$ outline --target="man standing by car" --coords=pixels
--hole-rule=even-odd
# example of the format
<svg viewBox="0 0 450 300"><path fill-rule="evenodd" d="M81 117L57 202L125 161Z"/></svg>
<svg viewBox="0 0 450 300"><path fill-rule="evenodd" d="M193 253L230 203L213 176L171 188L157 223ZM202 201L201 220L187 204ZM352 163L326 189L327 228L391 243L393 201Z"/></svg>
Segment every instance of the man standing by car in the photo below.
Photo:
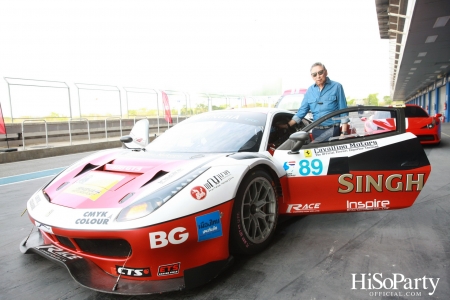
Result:
<svg viewBox="0 0 450 300"><path fill-rule="evenodd" d="M298 111L290 121L285 126L290 127L300 122L310 110L312 112L314 121L336 110L347 108L347 104L346 99L342 85L335 81L330 80L327 76L327 70L323 64L318 61L311 66L311 75L315 83L309 87ZM337 120L329 119L314 128L312 132L313 138L316 139L320 136L320 140L334 136L339 136L340 134L348 134L348 119L342 118ZM340 126L342 122L342 133L340 131Z"/></svg>

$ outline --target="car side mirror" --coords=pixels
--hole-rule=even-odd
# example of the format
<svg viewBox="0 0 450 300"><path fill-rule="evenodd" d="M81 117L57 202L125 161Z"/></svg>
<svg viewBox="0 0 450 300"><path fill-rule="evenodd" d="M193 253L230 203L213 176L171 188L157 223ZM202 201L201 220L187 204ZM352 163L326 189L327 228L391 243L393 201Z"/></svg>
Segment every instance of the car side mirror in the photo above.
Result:
<svg viewBox="0 0 450 300"><path fill-rule="evenodd" d="M120 138L120 142L125 143L129 143L133 141L133 138L132 137L127 135L128 136L123 136Z"/></svg>
<svg viewBox="0 0 450 300"><path fill-rule="evenodd" d="M148 145L149 141L149 123L148 119L142 119L135 123L129 135L120 137L120 140L125 148L132 149L144 149Z"/></svg>
<svg viewBox="0 0 450 300"><path fill-rule="evenodd" d="M438 113L434 115L436 116L434 117L438 118L442 117L442 114Z"/></svg>
<svg viewBox="0 0 450 300"><path fill-rule="evenodd" d="M299 131L290 135L289 139L295 142L295 143L289 154L298 154L302 146L306 144L309 139L309 133L303 131Z"/></svg>

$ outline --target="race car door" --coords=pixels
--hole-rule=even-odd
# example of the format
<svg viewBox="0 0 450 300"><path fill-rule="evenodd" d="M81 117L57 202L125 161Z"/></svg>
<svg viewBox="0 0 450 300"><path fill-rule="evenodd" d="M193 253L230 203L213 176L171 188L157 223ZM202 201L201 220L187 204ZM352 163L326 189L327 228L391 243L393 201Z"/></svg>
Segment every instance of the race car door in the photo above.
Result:
<svg viewBox="0 0 450 300"><path fill-rule="evenodd" d="M283 200L279 207L279 214L302 214L384 210L404 208L412 205L427 181L431 168L426 155L416 136L410 133L405 133L405 120L403 108L371 107L352 107L332 113L316 121L304 128L304 132L296 132L274 152L274 159L284 167L287 175L282 178ZM349 131L347 135L332 136L334 128L345 122L349 123Z"/></svg>

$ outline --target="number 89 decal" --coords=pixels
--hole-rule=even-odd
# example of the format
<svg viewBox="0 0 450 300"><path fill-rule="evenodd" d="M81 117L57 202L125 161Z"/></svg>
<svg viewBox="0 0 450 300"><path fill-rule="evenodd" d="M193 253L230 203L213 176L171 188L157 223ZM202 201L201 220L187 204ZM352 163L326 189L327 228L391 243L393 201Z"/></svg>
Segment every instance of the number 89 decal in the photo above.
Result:
<svg viewBox="0 0 450 300"><path fill-rule="evenodd" d="M300 166L299 170L299 174L302 176L307 176L311 174L314 175L318 175L322 174L323 170L323 165L321 160L317 159L309 160L305 159L299 161L299 166Z"/></svg>

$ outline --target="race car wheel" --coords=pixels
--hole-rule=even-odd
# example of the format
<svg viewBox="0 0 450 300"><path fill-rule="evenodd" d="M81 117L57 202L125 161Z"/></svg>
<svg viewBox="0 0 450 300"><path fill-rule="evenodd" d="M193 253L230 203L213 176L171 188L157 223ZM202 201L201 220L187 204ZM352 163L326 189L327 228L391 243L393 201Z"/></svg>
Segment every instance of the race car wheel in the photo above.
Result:
<svg viewBox="0 0 450 300"><path fill-rule="evenodd" d="M275 231L278 216L277 212L278 208L277 202L277 198L272 178L264 171L258 169L250 172L243 180L237 192L231 218L230 233L230 253L237 255L241 254L246 255L254 254L264 249L270 241Z"/></svg>

